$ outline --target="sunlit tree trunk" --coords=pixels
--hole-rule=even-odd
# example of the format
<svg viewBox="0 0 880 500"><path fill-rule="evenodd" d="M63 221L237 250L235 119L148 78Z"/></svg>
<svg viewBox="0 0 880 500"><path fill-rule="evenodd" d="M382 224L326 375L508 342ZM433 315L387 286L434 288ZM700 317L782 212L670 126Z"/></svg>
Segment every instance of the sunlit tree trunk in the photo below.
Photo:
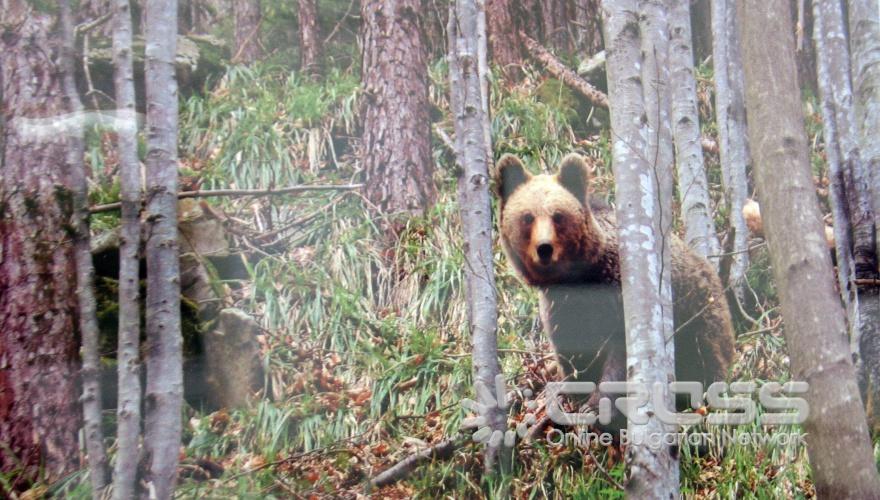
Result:
<svg viewBox="0 0 880 500"><path fill-rule="evenodd" d="M321 72L321 53L318 24L317 13L317 5L316 0L298 0L299 11L298 11L300 42L301 67L302 71L313 76L318 76Z"/></svg>
<svg viewBox="0 0 880 500"><path fill-rule="evenodd" d="M0 154L0 414L1 472L12 481L0 485L0 496L12 496L5 488L22 489L43 473L48 481L58 480L78 466L77 433L80 427L77 382L76 308L75 221L71 147L76 138L67 119L73 110L65 96L61 69L57 63L60 47L56 20L33 9L29 2L8 0L0 11L0 25L17 27L0 37L0 95L2 102L2 150Z"/></svg>
<svg viewBox="0 0 880 500"><path fill-rule="evenodd" d="M117 131L117 138L122 206L121 211L119 281L119 317L117 363L118 375L117 448L113 487L114 499L125 500L135 496L141 422L141 392L139 346L140 327L139 282L139 256L141 237L140 215L142 200L140 166L137 151L137 127L132 52L132 23L129 0L115 0L113 8L113 52L115 97L119 122L123 124Z"/></svg>
<svg viewBox="0 0 880 500"><path fill-rule="evenodd" d="M670 11L670 85L672 92L672 121L679 196L681 200L681 211L685 229L685 243L704 257L721 254L713 220L706 173L704 168L694 69L690 24L691 18L687 2L675 2ZM717 266L717 257L709 260Z"/></svg>
<svg viewBox="0 0 880 500"><path fill-rule="evenodd" d="M430 125L426 55L422 36L421 3L417 0L367 0L362 3L363 66L362 75L364 95L362 151L360 156L366 177L366 194L369 200L385 213L421 214L434 200L433 166L430 147Z"/></svg>
<svg viewBox="0 0 880 500"><path fill-rule="evenodd" d="M494 439L489 439L484 466L490 470L498 454L506 428L506 410L503 406L503 386L499 395L496 385L496 378L501 372L497 350L497 303L493 262L492 212L489 189L489 169L492 145L487 142L488 96L484 84L486 67L478 62L486 50L485 23L479 19L485 14L475 0L457 0L452 8L449 23L449 46L450 90L455 129L456 162L460 169L459 188L459 202L465 246L465 259L469 264L465 269L469 316L473 350L474 382L487 390L477 392L477 402L489 409L483 416L487 421L486 427L492 431Z"/></svg>
<svg viewBox="0 0 880 500"><path fill-rule="evenodd" d="M750 141L755 160L756 184L761 198L764 229L768 240L772 268L779 292L793 381L806 381L810 385L805 397L810 413L803 425L817 496L821 498L874 498L880 489L872 448L849 351L844 313L833 285L833 269L825 243L824 228L814 189L796 70L793 30L785 3L745 0L737 4L740 17Z"/></svg>
<svg viewBox="0 0 880 500"><path fill-rule="evenodd" d="M236 0L232 2L233 10L234 34L234 42L233 61L246 64L253 63L262 57L263 53L260 37L260 28L262 20L261 7L261 0ZM147 2L148 9L151 2Z"/></svg>
<svg viewBox="0 0 880 500"><path fill-rule="evenodd" d="M605 0L603 4L611 121L614 140L612 149L617 219L619 227L621 278L626 332L628 382L640 384L650 390L658 383L667 405L671 405L667 383L674 375L672 296L669 244L672 195L672 151L669 108L668 40L667 3L626 0ZM676 430L657 418L653 401L629 414L628 433L632 440L626 452L629 475L627 494L633 498L673 498L678 497L679 479L678 461L670 446L651 441L646 437Z"/></svg>
<svg viewBox="0 0 880 500"><path fill-rule="evenodd" d="M732 249L733 253L728 281L737 299L742 303L745 281L745 274L749 264L748 243L748 231L743 214L743 207L748 196L746 170L750 160L747 132L742 67L736 9L732 0L711 0L716 119L720 144L720 157L723 181L730 220L730 226L734 233Z"/></svg>
<svg viewBox="0 0 880 500"><path fill-rule="evenodd" d="M180 287L177 212L178 171L177 166L178 97L174 63L176 51L176 20L177 0L150 0L146 10L146 37L145 72L147 143L146 172L147 185L146 228L147 294L146 301L147 375L145 399L145 480L159 499L171 498L176 483L179 447L181 442L182 372L182 347L180 313Z"/></svg>

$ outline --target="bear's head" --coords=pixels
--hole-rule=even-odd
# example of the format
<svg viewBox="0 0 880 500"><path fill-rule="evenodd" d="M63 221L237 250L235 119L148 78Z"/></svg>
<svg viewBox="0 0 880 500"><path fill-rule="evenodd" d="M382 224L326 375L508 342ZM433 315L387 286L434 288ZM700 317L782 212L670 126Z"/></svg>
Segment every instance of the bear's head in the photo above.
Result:
<svg viewBox="0 0 880 500"><path fill-rule="evenodd" d="M496 187L500 200L500 230L505 253L529 285L540 286L579 282L597 263L603 251L604 238L592 215L588 198L589 170L583 159L577 154L570 154L564 158L556 175L531 175L517 157L507 154L496 163Z"/></svg>

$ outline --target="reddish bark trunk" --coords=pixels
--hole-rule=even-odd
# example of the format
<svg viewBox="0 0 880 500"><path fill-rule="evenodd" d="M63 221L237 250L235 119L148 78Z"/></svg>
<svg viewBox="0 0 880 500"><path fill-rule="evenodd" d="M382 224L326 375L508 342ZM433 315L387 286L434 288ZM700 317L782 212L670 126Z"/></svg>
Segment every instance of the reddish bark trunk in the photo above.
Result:
<svg viewBox="0 0 880 500"><path fill-rule="evenodd" d="M51 40L50 34L59 32L51 19L28 8L26 2L15 0L5 4L0 23L19 29L7 32L0 43L4 137L0 175L0 332L0 441L5 447L0 453L0 470L13 473L13 487L22 487L39 476L41 466L50 480L57 479L77 466L77 433L80 423L77 401L76 292L72 223L73 207L68 151L70 135L59 129L57 116L71 112L64 97L58 60L59 40Z"/></svg>
<svg viewBox="0 0 880 500"><path fill-rule="evenodd" d="M513 9L515 0L489 0L485 5L487 23L488 43L491 60L495 65L499 66L508 78L519 79L523 53L523 47L517 31L516 15Z"/></svg>
<svg viewBox="0 0 880 500"><path fill-rule="evenodd" d="M321 59L320 48L319 32L317 20L317 6L315 0L299 0L300 50L301 54L301 67L302 71L313 76L318 76L321 72L320 57Z"/></svg>
<svg viewBox="0 0 880 500"><path fill-rule="evenodd" d="M366 195L382 212L419 214L434 200L435 190L432 179L433 167L430 148L430 124L426 56L419 13L421 4L418 0L385 1L381 0L367 0L362 4L363 34L363 47L364 127L361 157L366 174Z"/></svg>

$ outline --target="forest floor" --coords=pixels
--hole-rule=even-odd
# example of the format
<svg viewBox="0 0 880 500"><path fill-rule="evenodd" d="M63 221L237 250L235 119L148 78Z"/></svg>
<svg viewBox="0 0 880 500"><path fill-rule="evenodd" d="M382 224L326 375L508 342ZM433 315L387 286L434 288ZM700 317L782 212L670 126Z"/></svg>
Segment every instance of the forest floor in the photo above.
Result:
<svg viewBox="0 0 880 500"><path fill-rule="evenodd" d="M395 484L371 492L366 486L371 478L408 455L460 434L462 419L469 415L461 400L473 394L454 163L442 139L433 141L439 199L426 215L410 220L398 235L391 235L358 192L318 193L250 199L210 199L210 205L228 215L233 249L244 257L246 277L215 276L215 284L225 290L227 302L251 314L264 330L259 340L268 389L247 408L210 410L191 402L186 409L179 498L391 497L469 497L566 498L623 497L623 451L618 445L555 446L542 439L516 445L510 472L493 478L482 474L481 448L468 440L448 458L426 463ZM187 98L181 109L181 162L184 188L240 188L357 182L361 177L355 157L358 81L343 73L332 73L316 84L280 68L267 65L232 69L205 94ZM525 80L511 89L493 85L493 132L496 156L508 152L519 155L533 171L552 171L562 155L575 150L595 160L595 197L613 193L606 113L596 111L557 81L527 70ZM815 496L803 443L749 440L763 431L780 434L800 431L796 428L762 429L755 425L734 431L745 436L724 449L694 457L685 446L681 461L681 490L687 498L798 498ZM512 428L530 413L543 416L543 387L557 376L551 350L537 320L537 294L520 281L498 247L496 255L499 320L498 341L503 372L512 397L509 420ZM786 381L789 377L780 317L764 251L757 240L749 276L751 321L739 322L733 379ZM114 199L112 134L98 129L89 133L95 204ZM431 68L435 127L452 135L446 99L446 71L442 63ZM719 234L727 230L717 156L706 159ZM89 495L84 471L53 487L74 497ZM711 75L700 74L701 113L711 117ZM116 215L95 216L96 233L117 225ZM806 101L811 140L820 127L810 100ZM113 431L113 410L107 410L108 430ZM819 188L824 174L815 160Z"/></svg>

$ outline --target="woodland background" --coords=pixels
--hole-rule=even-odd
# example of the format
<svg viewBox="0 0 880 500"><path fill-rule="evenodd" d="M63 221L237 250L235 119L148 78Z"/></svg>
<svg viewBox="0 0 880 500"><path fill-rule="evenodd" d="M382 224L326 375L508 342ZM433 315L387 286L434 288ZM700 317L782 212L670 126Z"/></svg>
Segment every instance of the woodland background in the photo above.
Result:
<svg viewBox="0 0 880 500"><path fill-rule="evenodd" d="M735 23L791 50L798 110L804 130L803 152L828 245L839 273L833 300L824 299L832 333L846 334L868 418L851 434L824 426L825 437L876 457L860 462L867 486L876 485L878 341L876 222L878 153L874 140L880 120L880 27L876 2L850 1L733 2L725 0L674 2L488 0L484 2L357 0L181 0L64 2L5 0L0 15L0 76L3 108L0 176L0 492L18 498L99 496L112 481L116 499L131 496L148 481L159 498L420 496L623 497L627 465L620 447L552 447L538 440L516 444L511 463L500 474L484 468L485 449L462 432L462 398L473 394L475 356L470 250L488 243L493 266L498 362L512 396L507 422L543 417L543 386L559 375L537 316L537 293L521 282L489 233L463 223L474 210L490 225L486 185L467 195L463 173L490 174L492 159L513 152L534 172L553 171L567 152L582 153L593 168L595 196L615 200L610 106L619 105L607 78L602 13L636 11L664 22L666 44L653 85L670 91L672 115L685 117L666 124L677 157L672 230L715 263L734 300L738 353L731 379L784 382L793 379L791 359L811 350L787 345L780 294L757 202L760 178L771 192L772 170L759 177L749 149L745 101L770 81L742 82L749 51ZM806 447L746 443L698 457L683 448L677 487L683 497L810 497L853 471L840 459L837 470L808 460ZM145 383L143 449L155 460L139 464L140 393L135 383ZM796 249L807 230L794 226L784 243ZM474 133L481 146L467 151L464 132ZM476 49L464 65L455 57L463 48ZM688 144L671 128L690 125ZM859 392L843 381L839 393L852 398ZM741 14L766 13L764 26ZM790 179L782 157L776 178ZM762 432L756 424L735 432Z"/></svg>

